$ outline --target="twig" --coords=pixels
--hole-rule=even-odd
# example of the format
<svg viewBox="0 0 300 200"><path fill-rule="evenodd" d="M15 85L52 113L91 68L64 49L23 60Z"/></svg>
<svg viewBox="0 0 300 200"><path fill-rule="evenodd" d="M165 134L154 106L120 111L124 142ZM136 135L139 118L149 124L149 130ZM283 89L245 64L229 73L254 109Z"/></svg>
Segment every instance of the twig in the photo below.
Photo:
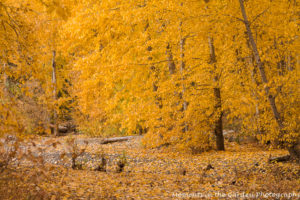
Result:
<svg viewBox="0 0 300 200"><path fill-rule="evenodd" d="M262 15L268 10L269 10L269 7L255 17L249 24L251 25L253 23Z"/></svg>

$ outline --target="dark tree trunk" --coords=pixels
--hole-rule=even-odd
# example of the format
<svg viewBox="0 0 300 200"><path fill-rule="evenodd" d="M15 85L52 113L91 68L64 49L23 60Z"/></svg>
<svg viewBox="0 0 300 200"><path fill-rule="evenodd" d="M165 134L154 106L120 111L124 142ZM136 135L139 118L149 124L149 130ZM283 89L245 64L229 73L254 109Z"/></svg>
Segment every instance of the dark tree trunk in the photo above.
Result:
<svg viewBox="0 0 300 200"><path fill-rule="evenodd" d="M218 85L219 78L215 73L214 78L215 86L213 90L214 90L215 103L214 110L216 117L214 124L214 133L216 137L216 146L219 151L225 150L224 140L223 131L223 124L222 120L223 114L222 110L221 91L219 86ZM216 62L217 62L216 58L214 45L213 38L209 37L210 57L210 64L213 64L214 66L215 71L216 69Z"/></svg>
<svg viewBox="0 0 300 200"><path fill-rule="evenodd" d="M215 110L218 111L217 113L218 116L215 122L215 128L214 133L216 137L216 142L217 150L225 150L224 142L223 129L223 125L222 121L223 113L221 110L222 109L221 104L221 97L220 88L214 88L214 95L217 101L215 106Z"/></svg>

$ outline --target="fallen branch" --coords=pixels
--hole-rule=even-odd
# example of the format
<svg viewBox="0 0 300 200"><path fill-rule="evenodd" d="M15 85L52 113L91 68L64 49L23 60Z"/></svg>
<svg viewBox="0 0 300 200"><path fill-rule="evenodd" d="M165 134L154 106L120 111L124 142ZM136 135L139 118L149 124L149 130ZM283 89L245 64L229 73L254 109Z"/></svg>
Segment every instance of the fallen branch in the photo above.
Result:
<svg viewBox="0 0 300 200"><path fill-rule="evenodd" d="M121 137L109 138L105 139L100 142L100 144L107 144L116 142L120 142L129 140L134 138L137 136L124 136L126 137Z"/></svg>
<svg viewBox="0 0 300 200"><path fill-rule="evenodd" d="M138 135L136 136L128 136L122 137L106 138L80 138L76 139L76 143L83 144L86 142L88 142L90 144L106 144L118 142L121 142L136 138L139 138L143 136Z"/></svg>
<svg viewBox="0 0 300 200"><path fill-rule="evenodd" d="M285 162L290 160L291 159L290 155L285 155L287 156L275 157L271 158L271 156L268 161L270 162L268 163L279 162Z"/></svg>

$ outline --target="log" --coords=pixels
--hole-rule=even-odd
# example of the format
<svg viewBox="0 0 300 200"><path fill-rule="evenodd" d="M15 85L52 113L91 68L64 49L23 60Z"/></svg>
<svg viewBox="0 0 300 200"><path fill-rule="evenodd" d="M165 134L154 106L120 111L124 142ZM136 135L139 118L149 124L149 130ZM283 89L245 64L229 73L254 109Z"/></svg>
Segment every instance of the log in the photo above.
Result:
<svg viewBox="0 0 300 200"><path fill-rule="evenodd" d="M286 156L277 157L269 158L268 162L269 160L269 163L276 162L285 162L290 160L291 158L291 156L290 155L286 155Z"/></svg>
<svg viewBox="0 0 300 200"><path fill-rule="evenodd" d="M108 138L101 141L100 144L107 144L116 142L120 142L129 140L134 138L137 136L126 136L124 137L120 137Z"/></svg>

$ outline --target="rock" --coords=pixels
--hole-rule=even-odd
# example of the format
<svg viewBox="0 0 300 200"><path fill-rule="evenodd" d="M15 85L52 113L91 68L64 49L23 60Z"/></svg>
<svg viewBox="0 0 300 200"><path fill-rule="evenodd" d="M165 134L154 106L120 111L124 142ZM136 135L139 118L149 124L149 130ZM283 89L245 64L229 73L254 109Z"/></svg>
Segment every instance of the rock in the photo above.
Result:
<svg viewBox="0 0 300 200"><path fill-rule="evenodd" d="M67 126L59 125L58 128L59 133L67 133L68 131L68 127Z"/></svg>
<svg viewBox="0 0 300 200"><path fill-rule="evenodd" d="M207 170L214 169L214 167L210 164L209 163L205 169L207 172Z"/></svg>

